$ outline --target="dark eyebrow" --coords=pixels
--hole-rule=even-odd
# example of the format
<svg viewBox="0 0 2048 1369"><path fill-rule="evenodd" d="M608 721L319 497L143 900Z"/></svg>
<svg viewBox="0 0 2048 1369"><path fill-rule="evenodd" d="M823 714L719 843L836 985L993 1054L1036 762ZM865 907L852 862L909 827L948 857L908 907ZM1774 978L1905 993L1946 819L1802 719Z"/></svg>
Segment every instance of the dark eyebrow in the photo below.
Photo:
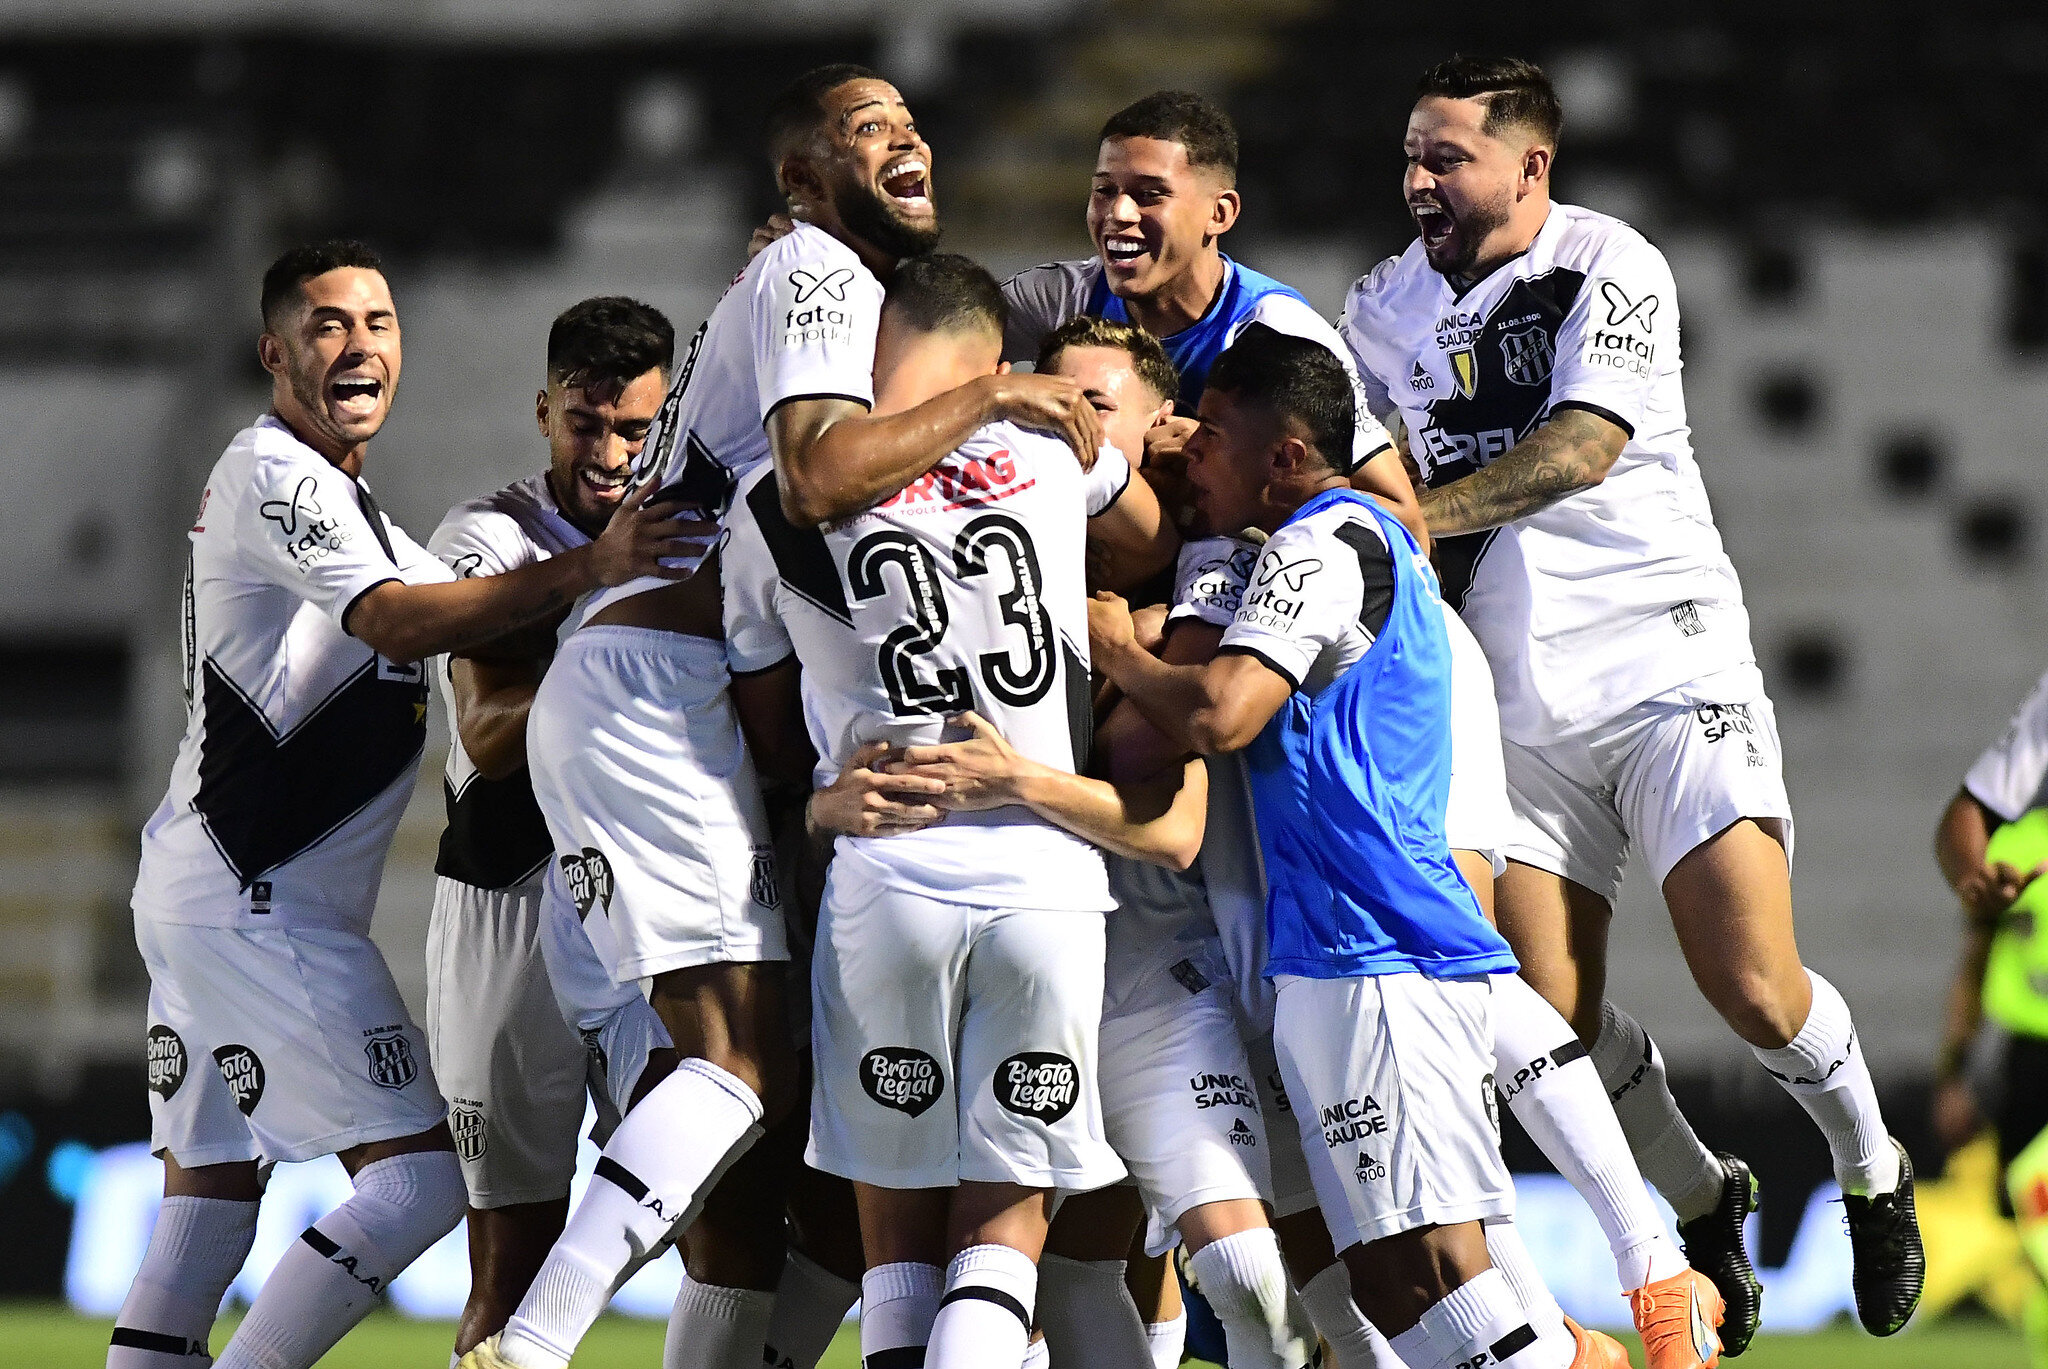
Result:
<svg viewBox="0 0 2048 1369"><path fill-rule="evenodd" d="M850 108L841 115L840 122L842 129L849 126L855 115L872 106L881 106L886 108L886 102L881 97L876 97Z"/></svg>

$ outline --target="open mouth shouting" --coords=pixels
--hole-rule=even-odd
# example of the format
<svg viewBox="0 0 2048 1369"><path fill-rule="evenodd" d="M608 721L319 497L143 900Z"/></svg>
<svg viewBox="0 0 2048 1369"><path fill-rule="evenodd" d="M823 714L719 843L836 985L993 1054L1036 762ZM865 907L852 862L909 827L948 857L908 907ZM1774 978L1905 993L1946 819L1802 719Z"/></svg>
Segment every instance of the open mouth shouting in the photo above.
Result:
<svg viewBox="0 0 2048 1369"><path fill-rule="evenodd" d="M1426 251L1434 253L1441 250L1453 236L1456 226L1454 219L1442 206L1431 200L1410 201L1409 207Z"/></svg>
<svg viewBox="0 0 2048 1369"><path fill-rule="evenodd" d="M366 421L376 416L385 394L385 386L381 379L360 371L349 371L336 377L327 385L327 397L330 408L340 420L357 422Z"/></svg>
<svg viewBox="0 0 2048 1369"><path fill-rule="evenodd" d="M898 160L886 167L879 179L879 187L886 201L900 213L913 217L927 216L933 212L928 167L923 159L913 156Z"/></svg>

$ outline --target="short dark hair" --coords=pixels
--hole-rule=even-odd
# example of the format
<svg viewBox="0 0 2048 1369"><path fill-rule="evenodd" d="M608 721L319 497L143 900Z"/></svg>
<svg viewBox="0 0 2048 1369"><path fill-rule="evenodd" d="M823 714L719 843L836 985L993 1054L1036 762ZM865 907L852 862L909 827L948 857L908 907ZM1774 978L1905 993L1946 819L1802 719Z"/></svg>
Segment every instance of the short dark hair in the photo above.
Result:
<svg viewBox="0 0 2048 1369"><path fill-rule="evenodd" d="M997 282L981 265L962 255L949 253L933 253L907 259L898 267L887 290L884 308L900 311L907 322L920 332L988 330L1000 337L1007 323L1008 305Z"/></svg>
<svg viewBox="0 0 2048 1369"><path fill-rule="evenodd" d="M559 315L550 328L547 352L547 373L550 383L584 385L602 381L625 384L656 368L666 377L673 363L675 338L673 325L659 310L629 297L599 296L582 300Z"/></svg>
<svg viewBox="0 0 2048 1369"><path fill-rule="evenodd" d="M1337 473L1348 474L1353 470L1356 402L1352 381L1339 360L1323 344L1280 332L1264 324L1254 323L1212 364L1206 387L1267 408L1283 421L1301 425L1321 460Z"/></svg>
<svg viewBox="0 0 2048 1369"><path fill-rule="evenodd" d="M1194 92L1167 90L1149 94L1113 114L1104 125L1098 141L1128 137L1142 137L1177 143L1183 147L1190 167L1217 170L1234 186L1239 156L1238 134L1230 117L1216 102Z"/></svg>
<svg viewBox="0 0 2048 1369"><path fill-rule="evenodd" d="M1131 325L1085 314L1068 320L1055 329L1043 342L1034 365L1039 372L1051 371L1064 351L1073 347L1096 347L1121 350L1130 357L1133 372L1163 401L1178 398L1179 373L1159 341L1146 331Z"/></svg>
<svg viewBox="0 0 2048 1369"><path fill-rule="evenodd" d="M383 272L383 261L374 249L359 241L346 239L331 239L322 242L298 245L281 254L264 273L261 286L260 310L265 329L271 328L281 310L299 291L299 287L306 281L336 269L353 268Z"/></svg>
<svg viewBox="0 0 2048 1369"><path fill-rule="evenodd" d="M802 74L783 89L770 104L765 120L765 139L771 164L778 169L789 152L813 135L825 118L824 96L840 85L859 79L884 80L871 69L853 63L833 63L816 67Z"/></svg>
<svg viewBox="0 0 2048 1369"><path fill-rule="evenodd" d="M1497 137L1502 129L1516 125L1536 133L1538 140L1556 146L1561 130L1564 114L1550 79L1539 65L1517 57L1478 57L1456 54L1423 72L1417 87L1418 98L1433 95L1456 99L1483 97L1487 103L1482 132Z"/></svg>

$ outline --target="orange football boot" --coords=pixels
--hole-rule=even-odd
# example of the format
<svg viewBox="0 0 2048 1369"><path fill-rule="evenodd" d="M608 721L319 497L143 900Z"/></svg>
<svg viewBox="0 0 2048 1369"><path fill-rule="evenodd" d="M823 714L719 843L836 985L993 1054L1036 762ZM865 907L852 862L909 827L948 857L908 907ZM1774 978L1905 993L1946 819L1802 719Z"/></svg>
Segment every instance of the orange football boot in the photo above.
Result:
<svg viewBox="0 0 2048 1369"><path fill-rule="evenodd" d="M1691 1268L1627 1294L1636 1325L1644 1344L1647 1369L1715 1369L1723 1347L1716 1330L1723 1320L1725 1305L1721 1293L1706 1276Z"/></svg>

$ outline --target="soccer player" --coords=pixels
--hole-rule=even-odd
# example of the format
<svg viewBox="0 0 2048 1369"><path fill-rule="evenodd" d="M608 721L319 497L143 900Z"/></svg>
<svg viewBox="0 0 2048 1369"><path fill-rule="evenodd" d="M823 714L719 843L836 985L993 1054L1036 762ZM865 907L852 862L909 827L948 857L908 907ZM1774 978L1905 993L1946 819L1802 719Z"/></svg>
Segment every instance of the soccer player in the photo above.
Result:
<svg viewBox="0 0 2048 1369"><path fill-rule="evenodd" d="M1103 1139L1095 1070L1108 887L1100 856L1089 844L1014 803L900 835L840 838L829 870L813 963L814 1085L809 1163L855 1182L868 1269L863 1282L862 1350L869 1363L1018 1365L1025 1354L1053 1190L1087 1191L1120 1178L1124 1169ZM727 646L735 672L754 675L802 664L802 713L826 775L848 764L864 742L939 742L951 718L979 713L1053 775L1073 775L1093 736L1082 556L1092 523L1149 527L1166 539L1151 491L1112 448L1086 473L1056 441L1007 423L983 427L925 476L860 514L814 530L792 524L764 470L741 483L724 552ZM998 369L1004 302L994 280L966 258L937 254L902 264L891 283L876 342L876 414L902 413Z"/></svg>
<svg viewBox="0 0 2048 1369"><path fill-rule="evenodd" d="M450 1107L450 1125L469 1195L468 1225L473 1285L455 1341L458 1354L503 1326L563 1227L584 1108L587 1056L583 1040L558 1011L540 940L542 879L554 853L526 772L527 714L554 643L552 632L532 632L440 661L435 681L448 712L451 737L444 788L448 820L436 860L437 884L428 938L427 1038L434 1071ZM460 576L495 575L586 544L600 533L628 492L631 469L665 393L674 350L673 326L658 310L629 299L598 296L573 306L555 320L548 335L545 385L536 398L536 421L550 452L549 469L452 509L427 545Z"/></svg>
<svg viewBox="0 0 2048 1369"><path fill-rule="evenodd" d="M1686 428L1674 283L1662 255L1627 224L1549 198L1562 111L1543 71L1522 60L1453 58L1424 73L1407 130L1405 196L1420 236L1353 286L1342 325L1377 413L1399 413L1428 488L1422 499L1449 599L1481 642L1493 670L1505 740L1506 777L1518 822L1495 908L1527 976L1587 1041L1644 1171L1680 1215L1688 1256L1727 1296L1726 1347L1739 1354L1756 1326L1759 1290L1740 1237L1755 1192L1746 1165L1706 1150L1674 1105L1657 1050L1634 1020L1604 1001L1608 921L1631 842L1640 843L1701 991L1824 1132L1847 1203L1859 1319L1875 1335L1896 1333L1916 1306L1924 1271L1908 1158L1886 1131L1846 1003L1831 984L1802 966L1794 935L1789 876L1792 828L1773 713L1754 659L1739 583L1715 529Z"/></svg>
<svg viewBox="0 0 2048 1369"><path fill-rule="evenodd" d="M1293 289L1238 263L1221 251L1220 240L1235 224L1241 206L1236 184L1238 141L1234 123L1218 105L1195 93L1161 90L1112 115L1103 127L1086 218L1096 255L1092 259L1049 263L1021 273L1004 284L1012 312L1005 339L1005 359L1018 363L1036 357L1056 327L1080 315L1136 325L1159 339L1180 375L1179 416L1152 433L1145 465L1175 469L1212 364L1252 322L1324 344L1349 371L1352 361L1335 330ZM1415 493L1383 427L1360 403L1354 480L1359 488L1380 496L1418 536L1425 535L1415 511Z"/></svg>
<svg viewBox="0 0 2048 1369"><path fill-rule="evenodd" d="M1489 1260L1482 1221L1512 1214L1512 1191L1493 1131L1491 974L1513 970L1514 959L1454 866L1443 829L1450 775L1450 660L1435 578L1416 543L1388 512L1348 487L1354 399L1345 373L1320 345L1256 329L1218 360L1203 400L1188 469L1206 527L1257 527L1271 534L1217 657L1204 665L1174 665L1138 648L1122 601L1100 595L1090 617L1100 665L1155 730L1202 754L1246 751L1269 890L1269 976L1276 980L1275 1043L1321 1208L1350 1274L1352 1296L1407 1364L1589 1365L1625 1362L1615 1342L1533 1313Z"/></svg>
<svg viewBox="0 0 2048 1369"><path fill-rule="evenodd" d="M272 378L271 411L236 436L210 474L192 530L184 613L189 720L165 798L145 826L133 903L138 946L151 975L148 1044L153 1146L165 1161L165 1201L111 1341L109 1369L167 1369L205 1356L213 1315L250 1249L266 1165L337 1153L356 1191L288 1248L218 1363L274 1369L311 1365L372 1307L391 1279L462 1217L464 1183L424 1045L368 932L384 858L409 793L425 737L426 657L493 639L564 608L579 594L660 571L658 559L702 545L675 539L714 530L645 513L637 490L597 542L507 574L461 580L381 514L361 477L367 446L386 420L401 370L400 328L378 257L361 243L331 242L285 252L262 280L259 357Z"/></svg>
<svg viewBox="0 0 2048 1369"><path fill-rule="evenodd" d="M648 996L683 1059L620 1123L585 1196L505 1331L471 1351L474 1364L560 1369L619 1284L697 1213L716 1178L793 1105L798 1075L784 1015L786 942L762 795L730 706L718 577L683 563L681 584L644 580L585 599L532 704L527 747L535 792L570 884L589 891L586 923L601 918L614 981L652 980ZM775 99L766 120L770 159L798 225L748 263L690 344L638 464L671 498L722 517L736 480L772 460L775 495L797 528L850 515L921 476L988 421L1011 418L1060 433L1085 467L1099 447L1095 417L1072 382L1052 377L987 375L900 413L871 415L874 338L883 282L901 259L930 249L938 235L929 150L896 89L864 68L840 65L810 71ZM755 1364L773 1297L767 1282L704 1284L692 1364ZM737 1247L757 1233L729 1231Z"/></svg>

